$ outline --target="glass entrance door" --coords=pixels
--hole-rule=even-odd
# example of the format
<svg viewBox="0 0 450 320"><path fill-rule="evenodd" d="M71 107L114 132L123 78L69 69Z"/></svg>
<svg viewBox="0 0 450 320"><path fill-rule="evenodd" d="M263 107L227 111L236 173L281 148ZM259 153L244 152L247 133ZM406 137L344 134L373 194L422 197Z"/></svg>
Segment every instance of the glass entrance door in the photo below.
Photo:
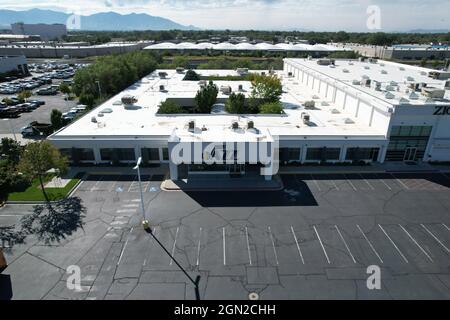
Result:
<svg viewBox="0 0 450 320"><path fill-rule="evenodd" d="M410 147L406 148L403 161L415 161L416 159L417 152L417 148L413 147Z"/></svg>

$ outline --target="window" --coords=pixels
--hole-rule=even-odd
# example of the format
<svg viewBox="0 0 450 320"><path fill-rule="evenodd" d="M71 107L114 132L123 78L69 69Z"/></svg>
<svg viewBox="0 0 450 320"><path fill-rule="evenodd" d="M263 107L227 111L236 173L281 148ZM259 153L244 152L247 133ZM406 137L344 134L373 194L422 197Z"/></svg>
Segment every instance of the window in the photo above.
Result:
<svg viewBox="0 0 450 320"><path fill-rule="evenodd" d="M300 159L300 153L301 149L299 148L280 148L279 151L280 161L286 162L289 161L299 161Z"/></svg>
<svg viewBox="0 0 450 320"><path fill-rule="evenodd" d="M351 148L347 149L346 158L346 160L358 161L362 160L366 160L377 161L379 152L379 148L361 148L355 147L357 148Z"/></svg>
<svg viewBox="0 0 450 320"><path fill-rule="evenodd" d="M100 149L101 160L106 161L112 161L113 159L113 155L114 149Z"/></svg>
<svg viewBox="0 0 450 320"><path fill-rule="evenodd" d="M326 148L326 160L339 160L340 158L340 148Z"/></svg>
<svg viewBox="0 0 450 320"><path fill-rule="evenodd" d="M311 161L315 160L318 161L322 160L322 156L323 148L309 148L307 149L306 160Z"/></svg>
<svg viewBox="0 0 450 320"><path fill-rule="evenodd" d="M391 130L391 135L390 133L391 138L394 137L429 137L433 128L430 126L393 126Z"/></svg>
<svg viewBox="0 0 450 320"><path fill-rule="evenodd" d="M163 161L169 161L169 155L168 148L164 148L162 149Z"/></svg>
<svg viewBox="0 0 450 320"><path fill-rule="evenodd" d="M148 160L151 161L158 161L160 160L159 153L159 148L148 148Z"/></svg>
<svg viewBox="0 0 450 320"><path fill-rule="evenodd" d="M135 153L134 148L120 148L118 149L114 149L115 152L117 152L118 160L121 161L135 161Z"/></svg>
<svg viewBox="0 0 450 320"><path fill-rule="evenodd" d="M94 161L95 159L95 158L94 154L93 149L79 148L81 149L77 149L79 153L79 160L84 161Z"/></svg>

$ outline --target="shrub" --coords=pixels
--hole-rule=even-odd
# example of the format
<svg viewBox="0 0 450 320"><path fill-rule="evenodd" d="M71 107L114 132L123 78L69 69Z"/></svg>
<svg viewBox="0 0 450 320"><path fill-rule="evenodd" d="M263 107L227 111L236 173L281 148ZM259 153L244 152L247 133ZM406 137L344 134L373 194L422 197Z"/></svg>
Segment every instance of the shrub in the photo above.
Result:
<svg viewBox="0 0 450 320"><path fill-rule="evenodd" d="M162 102L160 106L159 107L158 114L178 114L185 113L183 108L180 106L175 102L171 100L167 100L163 102Z"/></svg>
<svg viewBox="0 0 450 320"><path fill-rule="evenodd" d="M198 81L200 80L200 76L193 70L188 70L186 73L184 78L182 79L185 81Z"/></svg>
<svg viewBox="0 0 450 320"><path fill-rule="evenodd" d="M246 107L246 102L245 95L241 93L235 94L233 91L230 96L225 105L225 109L228 113L235 114L243 114L248 113L248 109Z"/></svg>
<svg viewBox="0 0 450 320"><path fill-rule="evenodd" d="M270 102L275 102L279 101L282 94L282 85L280 79L275 75L264 75L252 74L252 82L253 88L251 96L254 99L259 100L263 103Z"/></svg>
<svg viewBox="0 0 450 320"><path fill-rule="evenodd" d="M210 113L213 105L215 104L217 99L218 93L218 89L216 85L211 81L207 85L201 88L197 93L195 98L196 104L196 111L199 113Z"/></svg>
<svg viewBox="0 0 450 320"><path fill-rule="evenodd" d="M268 102L259 106L260 112L262 114L280 114L283 112L283 108L281 102Z"/></svg>

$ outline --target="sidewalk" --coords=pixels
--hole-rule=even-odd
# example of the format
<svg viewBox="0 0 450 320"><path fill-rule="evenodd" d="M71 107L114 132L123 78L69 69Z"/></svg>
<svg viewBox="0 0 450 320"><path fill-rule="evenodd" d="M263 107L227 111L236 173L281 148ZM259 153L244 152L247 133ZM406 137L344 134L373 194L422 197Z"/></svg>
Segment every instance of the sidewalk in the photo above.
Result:
<svg viewBox="0 0 450 320"><path fill-rule="evenodd" d="M74 176L79 173L85 173L89 175L136 175L137 171L132 168L135 166L123 167L100 167L95 165L87 167L71 167L67 175L68 176ZM158 167L141 167L140 170L141 175L146 175L165 174L169 172L169 168L167 164L163 164Z"/></svg>
<svg viewBox="0 0 450 320"><path fill-rule="evenodd" d="M376 163L366 166L332 166L334 165L326 166L316 166L280 167L279 174L330 174L334 173L338 174L353 173L367 173L402 172L437 172L441 171L448 172L450 171L450 166L446 165L431 165L427 163L420 163L412 165L401 162L397 163L383 163L385 164Z"/></svg>

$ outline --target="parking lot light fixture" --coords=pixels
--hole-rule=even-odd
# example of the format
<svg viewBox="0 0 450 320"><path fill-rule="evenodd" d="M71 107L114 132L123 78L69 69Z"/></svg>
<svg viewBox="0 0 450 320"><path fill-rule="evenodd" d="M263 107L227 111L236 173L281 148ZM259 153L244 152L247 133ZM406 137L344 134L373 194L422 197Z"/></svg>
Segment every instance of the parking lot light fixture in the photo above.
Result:
<svg viewBox="0 0 450 320"><path fill-rule="evenodd" d="M140 166L142 162L142 157L139 157L136 166L132 169L137 170L138 179L139 183L140 196L141 200L141 206L143 218L143 225L144 229L149 227L149 223L146 219L145 211L143 194L142 187L141 177L140 172Z"/></svg>

